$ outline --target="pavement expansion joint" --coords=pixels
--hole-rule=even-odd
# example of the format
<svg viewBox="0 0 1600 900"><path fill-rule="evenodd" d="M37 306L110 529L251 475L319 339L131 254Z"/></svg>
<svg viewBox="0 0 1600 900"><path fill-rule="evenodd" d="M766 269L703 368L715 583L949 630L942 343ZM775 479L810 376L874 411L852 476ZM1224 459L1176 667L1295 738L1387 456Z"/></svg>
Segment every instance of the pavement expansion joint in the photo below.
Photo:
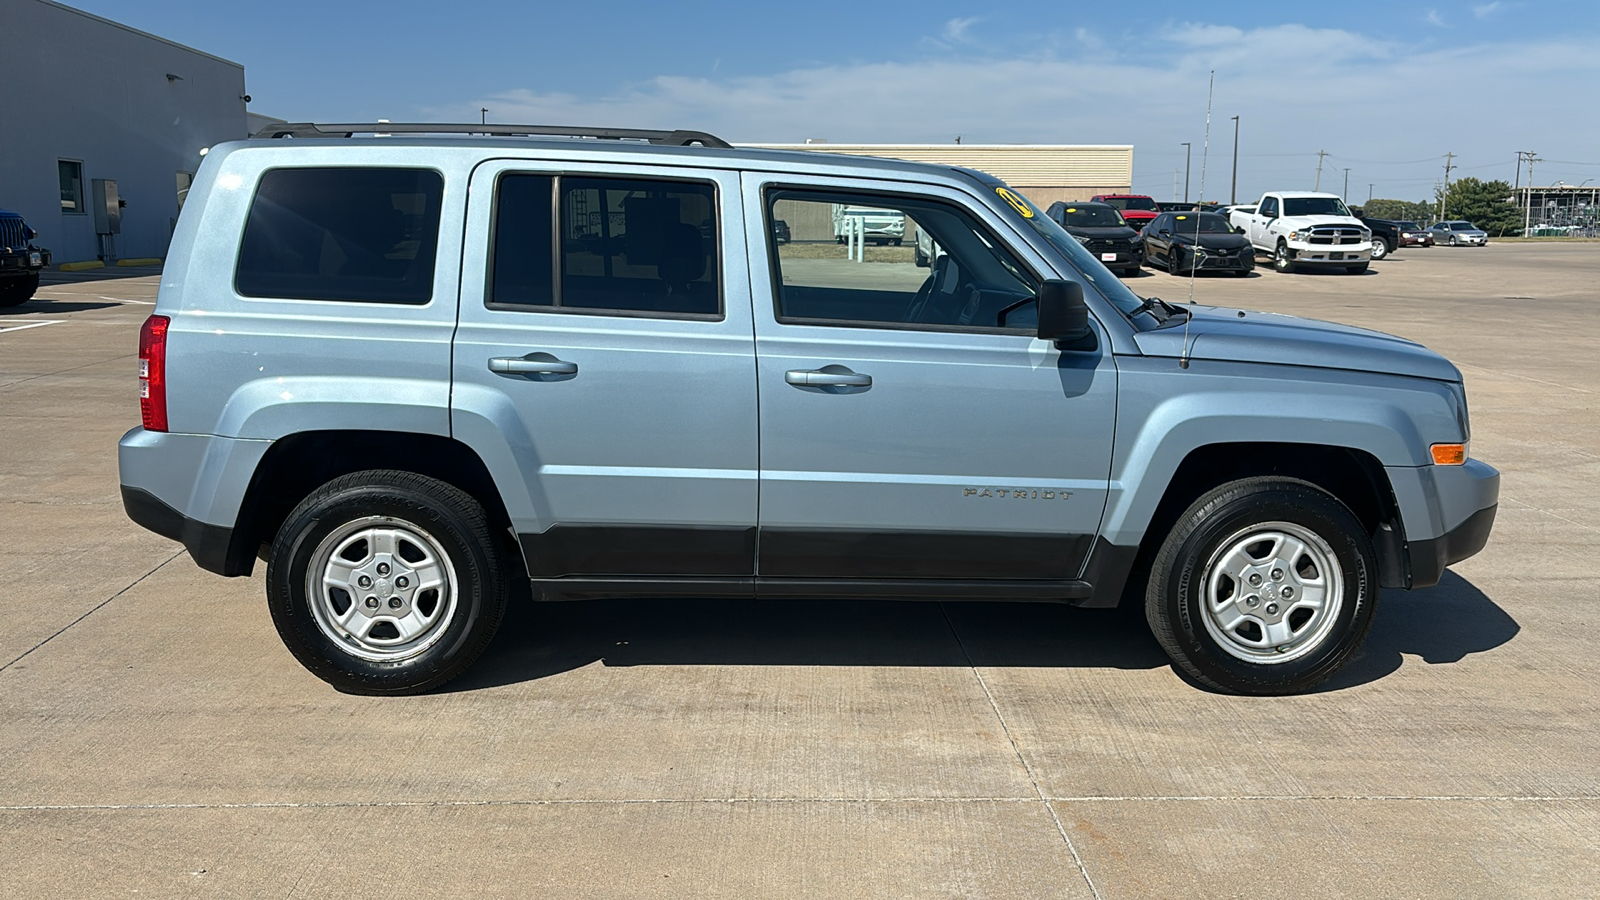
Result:
<svg viewBox="0 0 1600 900"><path fill-rule="evenodd" d="M185 553L184 549L180 548L174 554L152 568L127 585L79 616L71 622L0 667L0 674L48 643L61 635L134 587Z"/></svg>
<svg viewBox="0 0 1600 900"><path fill-rule="evenodd" d="M975 665L966 647L948 614L945 603L939 603L939 609L951 633L991 707L1012 749L1027 775L1037 797L1047 810L1092 896L1097 900L1101 900L1101 895L1059 816L1055 809L1045 797L1035 772L1018 745L982 674Z"/></svg>

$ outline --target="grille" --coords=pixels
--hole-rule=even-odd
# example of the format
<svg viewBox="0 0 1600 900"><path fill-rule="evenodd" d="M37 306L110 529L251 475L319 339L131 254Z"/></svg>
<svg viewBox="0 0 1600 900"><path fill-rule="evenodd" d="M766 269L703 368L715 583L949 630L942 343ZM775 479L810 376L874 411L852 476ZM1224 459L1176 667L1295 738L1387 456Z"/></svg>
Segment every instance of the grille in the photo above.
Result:
<svg viewBox="0 0 1600 900"><path fill-rule="evenodd" d="M1313 244L1333 245L1354 244L1362 243L1364 239L1362 230L1351 226L1326 226L1311 228L1309 242Z"/></svg>
<svg viewBox="0 0 1600 900"><path fill-rule="evenodd" d="M23 220L18 217L5 217L0 219L0 247L11 249L19 249L25 247L27 242L24 236Z"/></svg>
<svg viewBox="0 0 1600 900"><path fill-rule="evenodd" d="M1096 239L1091 239L1085 246L1089 251L1097 253L1104 252L1117 252L1128 253L1132 251L1132 241L1128 240Z"/></svg>

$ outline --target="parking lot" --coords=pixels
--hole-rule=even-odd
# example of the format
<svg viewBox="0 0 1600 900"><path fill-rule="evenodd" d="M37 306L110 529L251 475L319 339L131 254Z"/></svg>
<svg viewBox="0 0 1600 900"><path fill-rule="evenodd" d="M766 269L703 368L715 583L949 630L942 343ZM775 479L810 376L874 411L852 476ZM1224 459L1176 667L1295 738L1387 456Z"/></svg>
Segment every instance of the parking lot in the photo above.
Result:
<svg viewBox="0 0 1600 900"><path fill-rule="evenodd" d="M1336 680L1310 696L1264 699L1212 695L1179 680L1139 621L1119 612L1017 604L818 602L596 602L518 606L479 665L433 696L376 699L341 695L303 670L282 646L268 616L260 579L223 579L197 569L178 546L129 522L118 498L116 439L137 422L136 331L155 300L159 274L145 269L53 276L34 302L0 313L0 897L121 896L892 897L1600 897L1600 662L1600 582L1589 568L1600 540L1600 243L1494 244L1482 249L1405 249L1360 276L1259 274L1194 280L1195 301L1311 316L1403 334L1444 353L1463 370L1472 407L1472 452L1504 473L1498 521L1488 547L1426 591L1385 593L1364 651ZM1133 289L1183 303L1192 282L1146 268Z"/></svg>

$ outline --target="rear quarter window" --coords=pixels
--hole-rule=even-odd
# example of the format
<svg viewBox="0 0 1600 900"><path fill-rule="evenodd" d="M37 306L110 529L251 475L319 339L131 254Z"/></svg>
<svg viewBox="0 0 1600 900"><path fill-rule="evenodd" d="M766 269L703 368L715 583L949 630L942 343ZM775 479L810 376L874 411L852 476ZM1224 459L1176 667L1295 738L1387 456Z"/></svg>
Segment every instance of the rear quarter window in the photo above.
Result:
<svg viewBox="0 0 1600 900"><path fill-rule="evenodd" d="M410 304L427 304L432 296L443 185L441 174L431 169L382 167L275 168L262 175L246 222L235 275L235 290L247 297Z"/></svg>

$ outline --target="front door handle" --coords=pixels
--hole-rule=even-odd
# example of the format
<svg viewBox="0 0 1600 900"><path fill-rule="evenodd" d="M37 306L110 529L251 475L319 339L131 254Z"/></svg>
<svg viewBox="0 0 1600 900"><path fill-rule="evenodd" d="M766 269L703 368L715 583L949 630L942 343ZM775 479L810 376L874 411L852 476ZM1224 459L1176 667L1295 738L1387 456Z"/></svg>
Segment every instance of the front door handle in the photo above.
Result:
<svg viewBox="0 0 1600 900"><path fill-rule="evenodd" d="M579 369L576 363L552 359L532 359L520 357L502 357L488 359L488 367L491 372L507 374L575 375Z"/></svg>
<svg viewBox="0 0 1600 900"><path fill-rule="evenodd" d="M785 373L785 381L791 385L816 387L835 386L869 387L873 383L870 375L855 373L841 367L828 367L839 371L817 370L790 370Z"/></svg>

